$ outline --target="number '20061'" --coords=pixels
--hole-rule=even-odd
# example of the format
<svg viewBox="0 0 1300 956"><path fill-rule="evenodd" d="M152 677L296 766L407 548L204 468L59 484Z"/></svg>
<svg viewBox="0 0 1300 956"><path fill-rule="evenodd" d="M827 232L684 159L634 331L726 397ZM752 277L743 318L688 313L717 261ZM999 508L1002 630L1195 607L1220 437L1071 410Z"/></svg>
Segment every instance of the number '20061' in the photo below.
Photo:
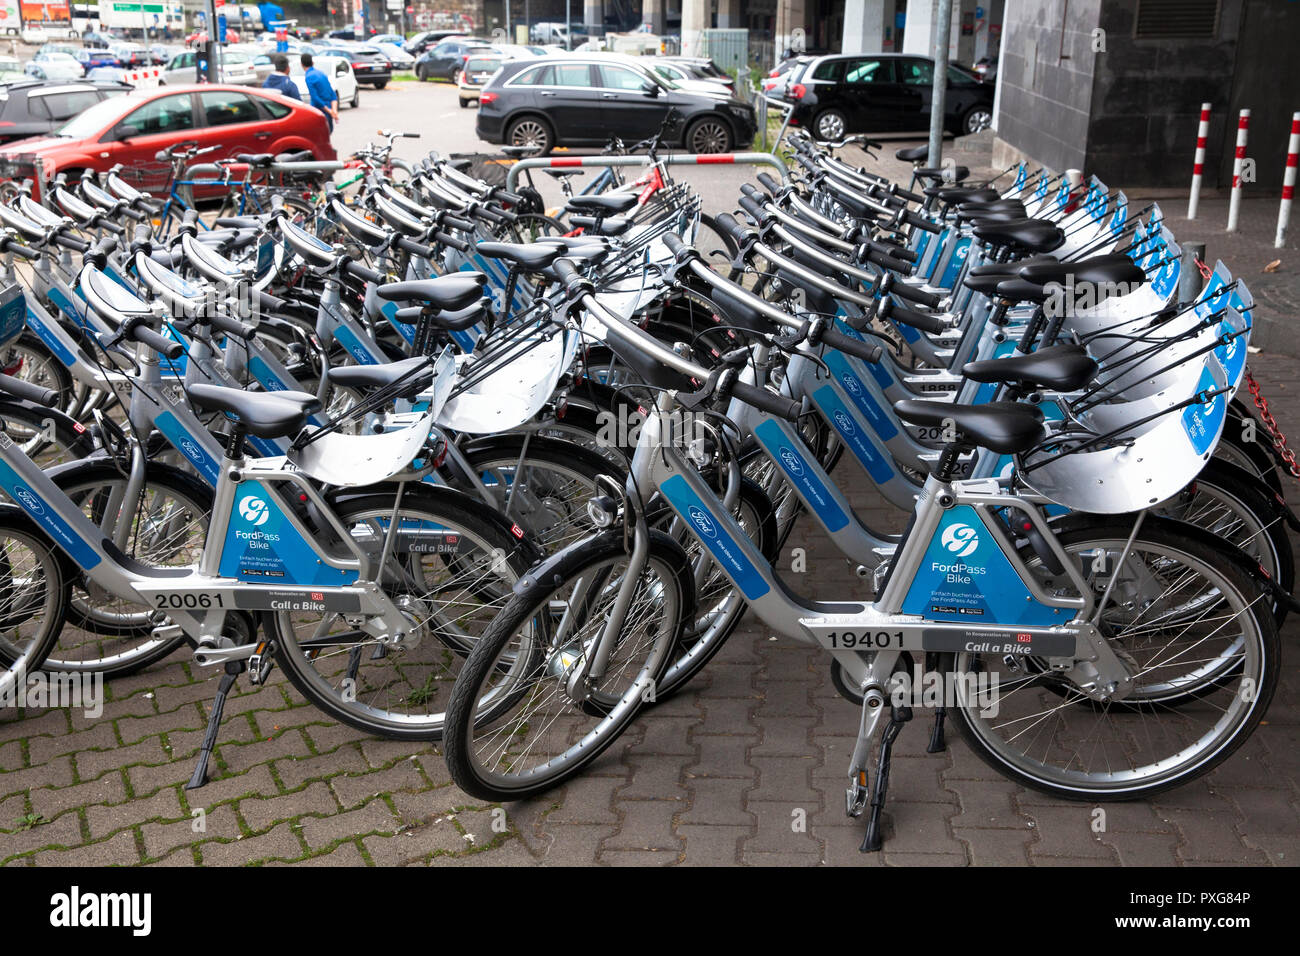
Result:
<svg viewBox="0 0 1300 956"><path fill-rule="evenodd" d="M197 609L224 608L223 598L221 594L198 593L182 593L180 594L156 594L156 608Z"/></svg>

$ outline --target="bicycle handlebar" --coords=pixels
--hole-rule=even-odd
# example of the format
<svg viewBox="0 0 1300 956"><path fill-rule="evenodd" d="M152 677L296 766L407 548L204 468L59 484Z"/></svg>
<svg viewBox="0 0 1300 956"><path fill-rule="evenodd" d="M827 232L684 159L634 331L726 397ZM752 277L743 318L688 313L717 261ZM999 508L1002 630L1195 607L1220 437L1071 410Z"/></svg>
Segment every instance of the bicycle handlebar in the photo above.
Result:
<svg viewBox="0 0 1300 956"><path fill-rule="evenodd" d="M12 376L6 373L0 373L0 390L16 398L33 403L37 405L53 407L58 401L58 392L48 389Z"/></svg>

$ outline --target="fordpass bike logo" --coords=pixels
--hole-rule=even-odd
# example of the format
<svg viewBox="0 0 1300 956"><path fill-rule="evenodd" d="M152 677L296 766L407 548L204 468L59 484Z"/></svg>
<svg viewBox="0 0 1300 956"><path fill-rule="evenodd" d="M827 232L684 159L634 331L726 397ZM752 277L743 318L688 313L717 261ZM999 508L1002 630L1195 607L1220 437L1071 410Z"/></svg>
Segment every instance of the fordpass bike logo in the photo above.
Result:
<svg viewBox="0 0 1300 956"><path fill-rule="evenodd" d="M693 505L689 510L689 517L696 528L703 536L711 538L716 535L716 528L710 515L702 509Z"/></svg>
<svg viewBox="0 0 1300 956"><path fill-rule="evenodd" d="M23 486L19 485L14 488L13 494L32 514L39 515L43 515L45 510L39 498L29 489Z"/></svg>
<svg viewBox="0 0 1300 956"><path fill-rule="evenodd" d="M204 456L202 449L189 439L186 439L181 442L181 450L192 460L202 460Z"/></svg>
<svg viewBox="0 0 1300 956"><path fill-rule="evenodd" d="M786 467L793 475L798 476L802 475L804 470L798 455L791 449L787 447L781 447L779 451L780 458Z"/></svg>
<svg viewBox="0 0 1300 956"><path fill-rule="evenodd" d="M979 544L979 538L974 528L965 524L954 524L945 529L941 537L941 543L946 550L958 557L966 557L975 551Z"/></svg>
<svg viewBox="0 0 1300 956"><path fill-rule="evenodd" d="M844 375L841 380L845 389L852 395L856 395L860 394L861 390L860 384L856 378L849 375Z"/></svg>
<svg viewBox="0 0 1300 956"><path fill-rule="evenodd" d="M250 496L242 500L239 505L240 514L243 519L254 526L259 526L265 523L269 517L269 510L265 501L257 497Z"/></svg>

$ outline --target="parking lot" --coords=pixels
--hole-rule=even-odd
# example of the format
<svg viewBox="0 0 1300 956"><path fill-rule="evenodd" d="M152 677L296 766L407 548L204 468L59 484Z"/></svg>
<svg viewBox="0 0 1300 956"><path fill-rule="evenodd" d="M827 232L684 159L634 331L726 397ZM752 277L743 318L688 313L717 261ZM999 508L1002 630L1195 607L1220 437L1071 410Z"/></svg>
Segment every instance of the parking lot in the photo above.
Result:
<svg viewBox="0 0 1300 956"><path fill-rule="evenodd" d="M0 865L13 866L292 864L373 865L479 865L625 864L966 865L1293 865L1300 860L1300 675L1293 652L1300 630L1294 614L1283 633L1287 665L1264 726L1213 774L1148 802L1107 805L1098 827L1097 807L1062 802L1012 784L975 758L953 731L945 752L927 755L928 715L905 728L895 752L884 853L859 854L863 823L844 816L845 773L859 714L832 686L823 654L774 635L751 615L690 689L650 710L580 778L538 800L495 807L469 798L451 784L438 748L375 739L329 720L305 703L279 674L259 689L242 682L229 700L208 786L185 790L219 675L180 655L108 685L108 702L97 718L61 709L0 716ZM383 91L363 90L359 109L344 109L332 139L341 156L370 141L379 129L416 130L423 138L399 144L400 154L489 152L473 133L474 110L458 108L454 85L394 81ZM1258 291L1262 315L1293 316L1300 299L1293 248L1281 272L1261 272L1271 259L1272 203L1247 200L1241 233L1229 242L1217 230L1226 200L1209 197L1198 225L1169 217L1180 238L1210 237L1210 256L1223 255ZM799 525L780 560L789 569L794 548L805 549L806 565L786 576L792 587L813 598L840 599L860 586L854 570L825 538ZM1284 430L1300 434L1300 374L1293 359L1266 349L1250 360ZM727 212L752 169L717 166L681 172L704 197L706 211ZM855 474L849 499L862 515L902 524L898 512L885 513ZM889 144L881 171L907 177L891 151L915 140Z"/></svg>

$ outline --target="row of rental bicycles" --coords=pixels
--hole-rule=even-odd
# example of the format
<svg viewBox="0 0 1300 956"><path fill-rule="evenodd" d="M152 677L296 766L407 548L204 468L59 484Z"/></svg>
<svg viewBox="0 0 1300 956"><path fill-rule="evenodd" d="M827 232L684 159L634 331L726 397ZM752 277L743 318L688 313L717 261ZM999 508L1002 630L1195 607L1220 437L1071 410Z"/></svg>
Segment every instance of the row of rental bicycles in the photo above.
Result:
<svg viewBox="0 0 1300 956"><path fill-rule="evenodd" d="M908 188L848 162L843 147L793 135L789 175L744 185L730 212L711 216L653 153L640 180L572 197L557 218L529 213L540 197L491 185L433 152L394 183L386 151L349 191L264 192L265 212L207 221L191 210L174 218L117 172L15 191L0 209L0 420L0 692L36 671L120 677L183 650L222 675L191 787L203 786L226 698L239 677L259 685L279 666L302 696L331 717L380 737L441 743L455 783L476 798L503 802L539 794L582 773L635 720L690 684L749 613L778 636L825 649L835 688L856 708L857 740L845 772L847 813L866 816L865 850L879 848L893 743L917 705L898 690L912 673L936 674L952 692L927 709L930 752L944 749L949 720L979 756L1015 782L1071 800L1141 799L1211 771L1258 727L1279 679L1279 625L1293 607L1294 564L1276 451L1235 391L1246 374L1252 298L1221 262L1187 296L1181 251L1155 205L1139 211L1096 179L1079 185L1021 165L979 185L961 167L927 168L920 150ZM819 529L855 583L828 600L802 596L784 544L797 520ZM305 168L267 155L235 160L268 175Z"/></svg>

